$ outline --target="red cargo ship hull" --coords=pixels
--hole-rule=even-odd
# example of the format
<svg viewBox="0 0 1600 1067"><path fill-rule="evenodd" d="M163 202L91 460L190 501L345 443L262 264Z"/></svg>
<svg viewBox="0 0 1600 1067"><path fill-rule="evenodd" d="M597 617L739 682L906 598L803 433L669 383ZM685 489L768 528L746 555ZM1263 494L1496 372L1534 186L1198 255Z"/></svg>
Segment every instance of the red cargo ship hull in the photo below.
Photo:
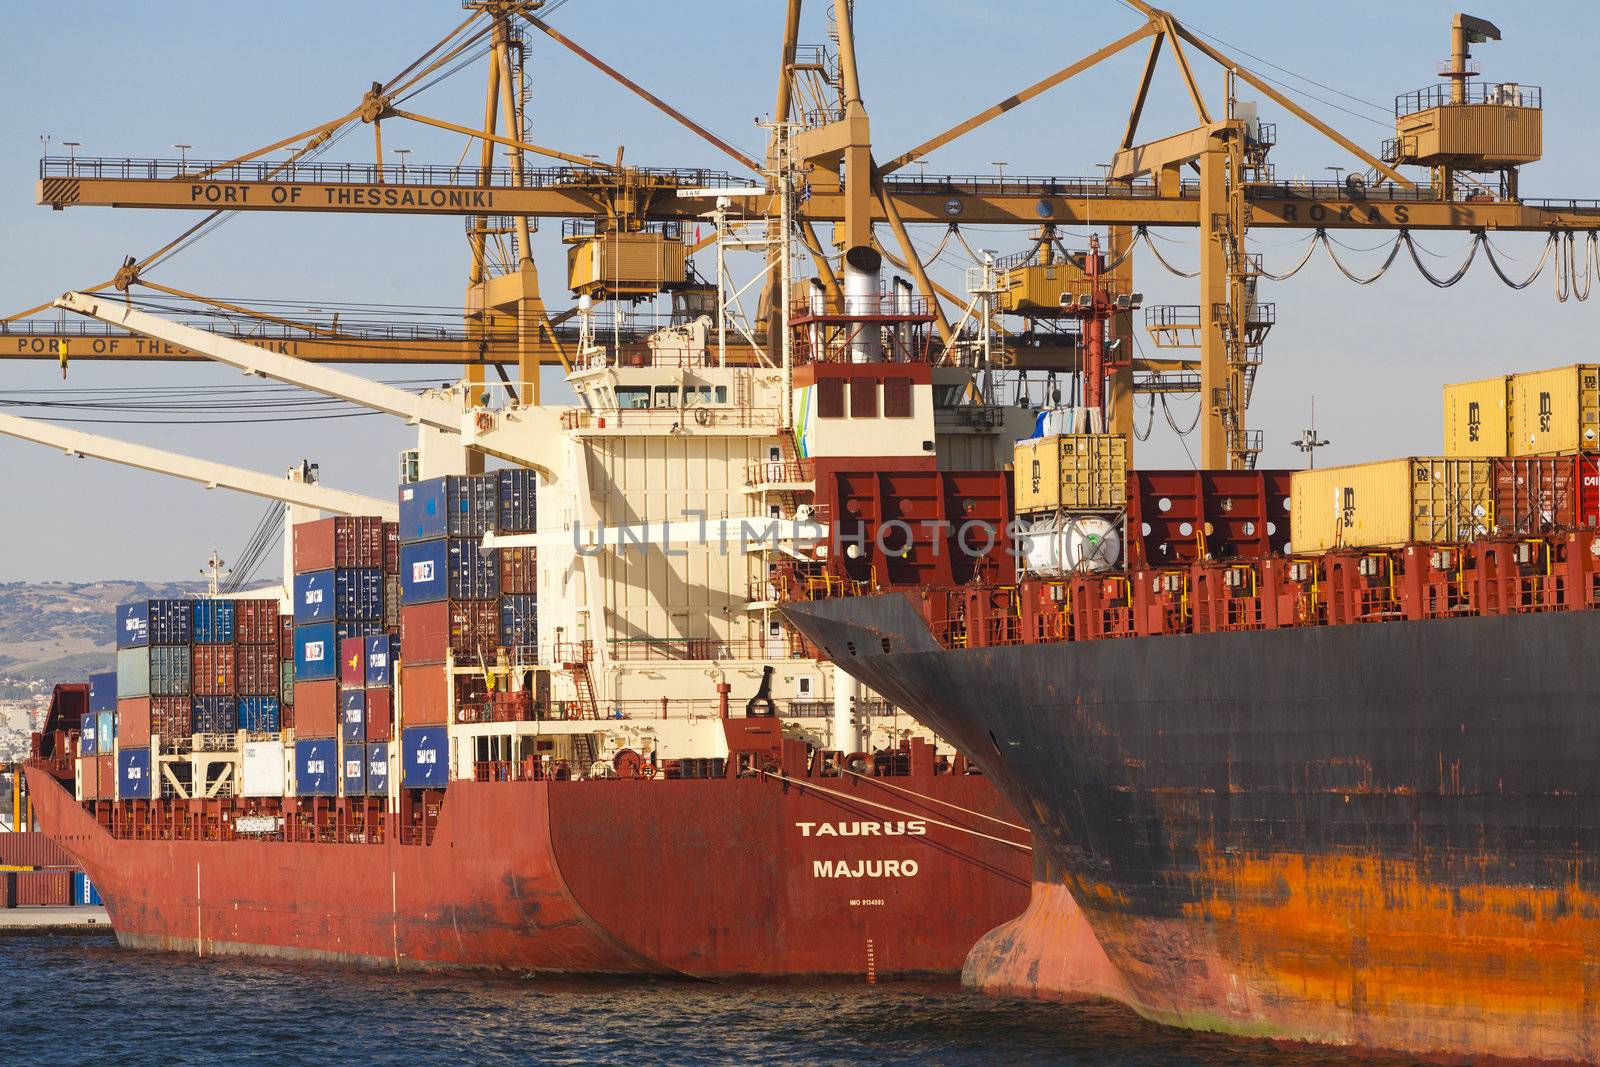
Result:
<svg viewBox="0 0 1600 1067"><path fill-rule="evenodd" d="M123 946L200 953L293 957L402 968L483 968L536 973L680 976L700 978L954 974L980 936L1028 907L1032 861L1029 851L995 838L1026 844L1010 810L981 775L914 775L883 781L849 775L813 780L745 779L452 782L430 844L329 844L267 840L140 840L115 837L44 770L28 767L30 789L44 829L78 860L99 889Z"/></svg>

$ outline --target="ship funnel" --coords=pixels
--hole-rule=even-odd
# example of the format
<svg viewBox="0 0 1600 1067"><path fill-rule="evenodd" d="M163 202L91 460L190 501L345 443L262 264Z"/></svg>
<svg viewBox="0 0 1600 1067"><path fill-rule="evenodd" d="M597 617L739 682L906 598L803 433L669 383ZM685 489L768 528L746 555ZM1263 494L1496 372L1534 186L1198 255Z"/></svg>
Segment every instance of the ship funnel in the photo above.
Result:
<svg viewBox="0 0 1600 1067"><path fill-rule="evenodd" d="M851 361L857 363L875 363L883 360L881 328L876 318L882 314L881 273L882 257L875 249L862 245L847 250L844 257L844 309L847 316L867 318L854 324L849 348Z"/></svg>

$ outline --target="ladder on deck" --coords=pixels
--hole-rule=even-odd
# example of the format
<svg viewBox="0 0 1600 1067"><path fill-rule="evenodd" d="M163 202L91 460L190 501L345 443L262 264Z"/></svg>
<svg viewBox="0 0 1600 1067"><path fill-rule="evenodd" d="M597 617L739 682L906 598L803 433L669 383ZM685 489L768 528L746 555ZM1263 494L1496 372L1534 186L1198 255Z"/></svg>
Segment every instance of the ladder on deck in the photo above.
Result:
<svg viewBox="0 0 1600 1067"><path fill-rule="evenodd" d="M597 696L592 676L589 671L587 662L580 661L564 664L565 669L571 672L579 700L580 718L599 719Z"/></svg>

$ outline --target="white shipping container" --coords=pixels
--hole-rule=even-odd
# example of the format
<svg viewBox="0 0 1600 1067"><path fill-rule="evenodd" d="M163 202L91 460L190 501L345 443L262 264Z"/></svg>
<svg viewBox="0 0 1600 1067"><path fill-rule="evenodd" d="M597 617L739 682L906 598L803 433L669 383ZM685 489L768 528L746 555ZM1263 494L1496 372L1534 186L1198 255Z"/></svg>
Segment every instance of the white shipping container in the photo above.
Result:
<svg viewBox="0 0 1600 1067"><path fill-rule="evenodd" d="M247 797L281 797L285 795L285 750L281 741L246 742L243 752L241 794Z"/></svg>

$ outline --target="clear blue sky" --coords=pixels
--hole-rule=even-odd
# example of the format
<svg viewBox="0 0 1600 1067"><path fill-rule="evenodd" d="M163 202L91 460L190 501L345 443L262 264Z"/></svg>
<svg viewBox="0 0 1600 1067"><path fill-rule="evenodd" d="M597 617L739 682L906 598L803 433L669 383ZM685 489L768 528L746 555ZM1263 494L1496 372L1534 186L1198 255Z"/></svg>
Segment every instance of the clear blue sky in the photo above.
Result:
<svg viewBox="0 0 1600 1067"><path fill-rule="evenodd" d="M225 158L348 110L369 82L389 78L463 16L451 0L118 4L60 0L7 9L8 57L0 81L0 309L13 311L109 276L124 255L153 251L194 219L187 214L85 208L55 214L32 203L41 135L82 142L83 155L174 156L173 143L192 143L194 156ZM1357 288L1320 260L1291 281L1266 287L1279 308L1250 419L1266 432L1265 464L1289 466L1314 393L1331 463L1439 449L1439 383L1596 357L1592 336L1600 304L1556 303L1548 277L1524 293L1509 292L1480 263L1463 285L1437 292L1404 263L1378 284ZM0 523L0 579L191 578L214 547L235 554L265 503L0 439L5 505ZM990 4L939 0L863 0L857 17L863 88L881 158L912 144L1136 27L1139 18L1116 0ZM156 280L218 296L459 305L467 268L459 220L245 214L159 269ZM1365 102L1294 83L1355 114L1305 100L1313 110L1372 149L1385 137L1393 95L1433 83L1454 4L1355 0L1332 7L1260 2L1173 2L1174 12L1198 29ZM564 31L752 154L762 145L752 121L771 110L783 4L574 0L553 18ZM1600 197L1592 75L1600 9L1589 3L1471 5L1470 12L1497 22L1507 39L1477 49L1485 77L1544 86L1546 160L1524 170L1524 196ZM1000 159L1012 174L1093 175L1117 143L1141 57L1130 52L934 154L930 171L983 172ZM549 42L536 41L532 64L536 138L548 144L655 164L725 166L723 158ZM329 483L388 496L407 433L390 419L374 417L313 423L101 428L124 437L275 472L305 455L319 462ZM221 368L77 363L71 387L236 383L238 376ZM1353 165L1339 149L1263 101L1262 118L1279 123L1278 175L1325 177L1328 165ZM420 111L470 122L482 115L480 73L462 73L415 101ZM412 162L455 162L461 139L387 123L385 147L410 147ZM1167 63L1143 127L1152 136L1193 124ZM1194 303L1194 288L1141 259L1137 284L1151 303ZM60 385L54 364L0 363L0 393ZM1299 259L1302 235L1259 231L1252 245L1277 270ZM562 260L550 226L536 244L547 300L560 307ZM1142 465L1189 465L1184 450L1159 417ZM971 243L1009 253L1023 247L1022 231L969 231ZM1452 265L1468 241L1465 235L1423 235L1422 243ZM1196 262L1193 235L1175 232L1163 247L1180 266ZM327 158L370 161L370 142L354 136ZM812 0L802 41L823 39L825 4ZM1496 245L1531 262L1537 241L1506 237ZM1202 60L1197 72L1216 101L1220 72ZM1176 402L1174 418L1186 425L1196 400ZM1348 245L1374 247L1382 236L1347 235ZM1358 268L1374 256L1346 252Z"/></svg>

